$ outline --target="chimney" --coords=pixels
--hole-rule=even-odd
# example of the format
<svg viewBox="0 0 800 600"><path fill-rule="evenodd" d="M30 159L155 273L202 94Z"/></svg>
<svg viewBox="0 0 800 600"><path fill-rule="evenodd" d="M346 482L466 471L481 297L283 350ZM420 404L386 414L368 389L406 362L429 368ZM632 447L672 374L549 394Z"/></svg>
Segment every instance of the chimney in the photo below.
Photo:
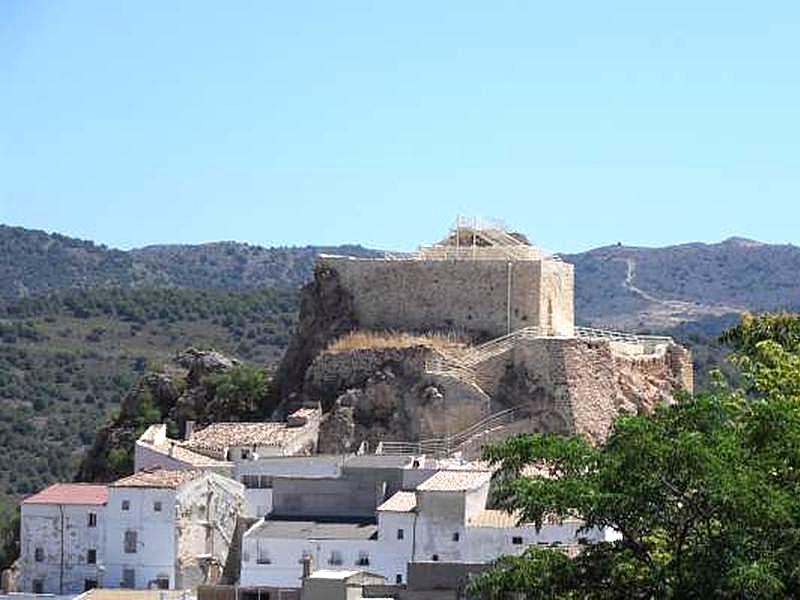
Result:
<svg viewBox="0 0 800 600"><path fill-rule="evenodd" d="M304 554L302 560L302 575L303 579L308 579L312 572L312 560L311 556Z"/></svg>
<svg viewBox="0 0 800 600"><path fill-rule="evenodd" d="M187 420L185 424L185 432L184 439L189 440L193 434L195 426L195 421L191 420Z"/></svg>

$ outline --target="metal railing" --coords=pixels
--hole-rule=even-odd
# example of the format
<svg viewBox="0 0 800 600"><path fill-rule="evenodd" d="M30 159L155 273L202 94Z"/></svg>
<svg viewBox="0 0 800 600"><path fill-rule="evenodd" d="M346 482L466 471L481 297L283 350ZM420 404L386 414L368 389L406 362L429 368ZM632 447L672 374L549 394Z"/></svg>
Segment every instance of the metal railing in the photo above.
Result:
<svg viewBox="0 0 800 600"><path fill-rule="evenodd" d="M517 406L490 415L480 420L458 433L437 438L424 439L417 442L387 441L380 442L376 450L376 454L393 455L430 455L440 457L451 456L479 438L494 430L525 418L530 415L528 406Z"/></svg>
<svg viewBox="0 0 800 600"><path fill-rule="evenodd" d="M601 339L646 345L663 343L666 344L673 342L673 338L666 336L645 335L614 331L585 327L576 326L574 329L576 337L587 339Z"/></svg>

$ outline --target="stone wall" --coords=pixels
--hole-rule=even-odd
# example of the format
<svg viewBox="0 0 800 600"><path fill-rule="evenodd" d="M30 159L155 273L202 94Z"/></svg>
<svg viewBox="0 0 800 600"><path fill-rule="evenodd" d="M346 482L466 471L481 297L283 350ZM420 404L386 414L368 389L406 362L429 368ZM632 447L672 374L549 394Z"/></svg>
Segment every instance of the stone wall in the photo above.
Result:
<svg viewBox="0 0 800 600"><path fill-rule="evenodd" d="M660 402L672 403L679 390L692 390L691 353L674 344L664 345L650 353L636 355L617 351L610 341L555 338L538 338L519 341L505 369L496 400L506 405L528 404L531 410L531 426L534 431L561 433L579 433L596 442L604 440L609 433L614 419L621 414L650 413Z"/></svg>
<svg viewBox="0 0 800 600"><path fill-rule="evenodd" d="M556 334L570 336L573 332L573 268L570 264L548 259L543 261L467 260L450 261L438 260L389 260L326 256L319 259L319 265L337 272L340 283L351 295L355 317L363 329L394 329L408 331L457 330L488 338L496 337L527 326L553 327Z"/></svg>

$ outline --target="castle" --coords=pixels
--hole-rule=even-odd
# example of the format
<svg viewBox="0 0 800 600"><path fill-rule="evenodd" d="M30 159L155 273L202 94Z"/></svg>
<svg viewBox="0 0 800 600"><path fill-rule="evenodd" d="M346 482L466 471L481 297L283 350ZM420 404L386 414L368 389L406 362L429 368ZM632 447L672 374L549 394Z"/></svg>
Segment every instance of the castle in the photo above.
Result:
<svg viewBox="0 0 800 600"><path fill-rule="evenodd" d="M532 327L548 335L570 337L574 335L574 270L572 265L547 254L532 246L519 234L510 234L499 224L458 219L450 234L438 244L420 247L417 252L406 254L388 254L381 258L360 258L324 255L319 257L318 264L336 271L343 286L352 294L355 309L361 328L411 331L450 330L467 332L479 338L494 338L524 328Z"/></svg>
<svg viewBox="0 0 800 600"><path fill-rule="evenodd" d="M483 442L463 433L491 428L500 436L527 431L580 434L598 443L606 437L617 414L648 412L661 402L672 402L678 390L693 390L692 355L668 337L633 335L585 328L574 325L574 266L531 245L525 237L496 223L459 220L442 241L406 254L387 254L379 259L324 255L318 258L314 281L304 289L299 327L276 377L285 401L320 401L326 414L320 428L320 446L328 451L344 451L363 442L388 448L387 439L400 444L426 439L445 440L436 448L478 453Z"/></svg>

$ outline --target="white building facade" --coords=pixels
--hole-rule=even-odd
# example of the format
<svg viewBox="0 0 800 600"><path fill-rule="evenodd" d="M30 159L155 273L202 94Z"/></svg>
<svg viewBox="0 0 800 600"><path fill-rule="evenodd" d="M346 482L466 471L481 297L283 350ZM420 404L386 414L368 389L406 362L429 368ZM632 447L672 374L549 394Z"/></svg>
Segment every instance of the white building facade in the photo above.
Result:
<svg viewBox="0 0 800 600"><path fill-rule="evenodd" d="M316 569L365 569L383 576L390 583L406 583L408 563L431 561L475 563L487 563L504 554L520 554L531 545L570 546L610 539L611 533L604 530L581 531L581 522L547 523L539 530L530 525L518 525L514 515L485 508L491 479L491 471L440 471L421 484L416 491L399 491L377 508L377 522L267 519L256 524L245 533L243 541L241 584L250 587L299 587L304 557L310 557Z"/></svg>
<svg viewBox="0 0 800 600"><path fill-rule="evenodd" d="M25 500L21 503L20 591L34 593L71 594L82 592L102 584L106 525L105 513L108 494L106 486L82 484L56 484Z"/></svg>
<svg viewBox="0 0 800 600"><path fill-rule="evenodd" d="M106 586L139 589L181 589L216 581L226 560L236 526L237 517L242 513L244 504L243 487L237 482L214 473L190 470L174 471L157 470L140 472L111 484L107 504L106 550Z"/></svg>

